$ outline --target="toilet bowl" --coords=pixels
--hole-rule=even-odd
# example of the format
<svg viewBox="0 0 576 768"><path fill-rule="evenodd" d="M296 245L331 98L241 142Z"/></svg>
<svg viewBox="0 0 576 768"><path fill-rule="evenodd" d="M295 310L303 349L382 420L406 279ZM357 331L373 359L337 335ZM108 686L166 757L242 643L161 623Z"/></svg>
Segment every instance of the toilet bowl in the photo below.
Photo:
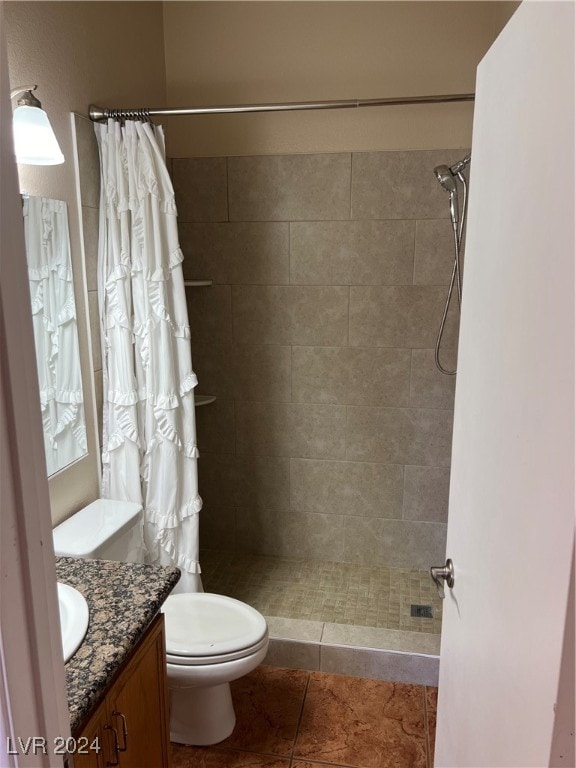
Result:
<svg viewBox="0 0 576 768"><path fill-rule="evenodd" d="M236 599L211 593L198 592L171 594L162 607L165 619L167 674L171 702L170 737L172 741L186 744L207 745L218 743L231 734L236 723L229 683L254 670L265 658L268 647L268 630L265 618L255 609ZM142 561L141 537L142 510L139 504L98 499L55 528L53 532L55 555L126 561Z"/></svg>
<svg viewBox="0 0 576 768"><path fill-rule="evenodd" d="M266 655L268 646L268 631L265 619L258 611L235 599L211 593L186 593L169 596L162 609L165 616L168 681L171 697L171 740L181 743L199 745L214 744L226 738L232 733L235 723L235 715L231 699L230 682L243 676L260 664Z"/></svg>

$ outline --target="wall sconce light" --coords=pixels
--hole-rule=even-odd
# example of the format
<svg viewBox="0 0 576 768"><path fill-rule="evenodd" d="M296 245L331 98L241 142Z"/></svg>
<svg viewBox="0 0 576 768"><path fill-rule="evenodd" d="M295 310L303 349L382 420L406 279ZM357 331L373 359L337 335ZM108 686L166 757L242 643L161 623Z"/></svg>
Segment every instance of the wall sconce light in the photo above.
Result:
<svg viewBox="0 0 576 768"><path fill-rule="evenodd" d="M32 91L37 89L37 85L16 88L10 92L11 99L20 94L25 94L17 101L18 105L13 114L13 129L16 155L16 159L19 164L35 165L54 165L64 163L64 158L46 112L42 109L40 101L33 95Z"/></svg>

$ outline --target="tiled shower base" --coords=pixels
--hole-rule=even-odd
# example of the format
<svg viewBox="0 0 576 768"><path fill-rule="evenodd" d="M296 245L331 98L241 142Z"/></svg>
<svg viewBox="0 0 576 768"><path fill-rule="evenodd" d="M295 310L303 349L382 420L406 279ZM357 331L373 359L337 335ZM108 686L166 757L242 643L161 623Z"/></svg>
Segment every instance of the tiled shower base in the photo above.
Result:
<svg viewBox="0 0 576 768"><path fill-rule="evenodd" d="M268 619L271 641L266 664L426 685L437 685L442 604L427 571L243 554L206 550L201 553L202 578L205 591L225 594L243 601L258 609ZM410 615L411 604L432 606L433 619L414 618Z"/></svg>

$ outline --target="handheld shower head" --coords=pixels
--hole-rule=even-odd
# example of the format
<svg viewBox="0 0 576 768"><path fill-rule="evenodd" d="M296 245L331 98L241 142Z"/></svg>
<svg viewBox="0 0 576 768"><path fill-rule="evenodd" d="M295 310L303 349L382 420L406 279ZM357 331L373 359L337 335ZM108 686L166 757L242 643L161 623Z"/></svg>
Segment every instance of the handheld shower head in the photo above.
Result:
<svg viewBox="0 0 576 768"><path fill-rule="evenodd" d="M441 165L434 168L434 172L438 181L445 190L449 192L450 198L450 212L453 229L457 232L458 228L459 216L458 203L457 186L451 168L445 165Z"/></svg>
<svg viewBox="0 0 576 768"><path fill-rule="evenodd" d="M441 165L434 168L434 173L438 181L445 190L451 193L456 191L457 189L453 174L448 166L444 165Z"/></svg>

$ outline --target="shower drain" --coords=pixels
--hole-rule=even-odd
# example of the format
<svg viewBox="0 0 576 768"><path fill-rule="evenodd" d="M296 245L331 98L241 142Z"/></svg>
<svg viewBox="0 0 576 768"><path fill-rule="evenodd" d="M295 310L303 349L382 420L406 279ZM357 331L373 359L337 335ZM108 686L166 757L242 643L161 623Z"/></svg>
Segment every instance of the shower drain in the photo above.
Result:
<svg viewBox="0 0 576 768"><path fill-rule="evenodd" d="M411 604L411 617L424 618L433 619L433 613L432 606L427 605L423 605Z"/></svg>

